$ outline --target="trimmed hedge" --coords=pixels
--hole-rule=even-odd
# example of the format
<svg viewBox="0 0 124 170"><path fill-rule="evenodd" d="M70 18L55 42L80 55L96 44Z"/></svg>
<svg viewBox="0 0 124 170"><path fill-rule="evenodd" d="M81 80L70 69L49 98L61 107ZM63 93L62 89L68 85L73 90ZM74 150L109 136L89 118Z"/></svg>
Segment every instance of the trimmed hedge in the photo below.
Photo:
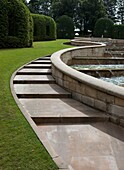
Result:
<svg viewBox="0 0 124 170"><path fill-rule="evenodd" d="M23 0L10 0L12 1L7 0L4 0L0 1L0 48L14 48L27 47L31 47L33 42L33 25L32 21L33 22L29 11L22 1Z"/></svg>
<svg viewBox="0 0 124 170"><path fill-rule="evenodd" d="M55 22L51 17L45 16L46 24L46 40L55 40L56 38L56 23Z"/></svg>
<svg viewBox="0 0 124 170"><path fill-rule="evenodd" d="M34 41L50 40L55 40L56 38L56 25L54 20L50 17L44 15L36 14L32 14L33 21L34 25Z"/></svg>
<svg viewBox="0 0 124 170"><path fill-rule="evenodd" d="M57 38L67 39L71 39L74 38L74 26L73 19L72 18L65 15L61 16L59 19L58 17L57 24Z"/></svg>
<svg viewBox="0 0 124 170"><path fill-rule="evenodd" d="M94 36L97 37L102 37L102 36L106 38L111 38L112 37L113 27L114 24L112 20L107 18L102 18L98 19L98 20L95 25L94 30Z"/></svg>
<svg viewBox="0 0 124 170"><path fill-rule="evenodd" d="M113 28L113 37L111 38L120 39L124 39L124 24L120 25L114 25Z"/></svg>

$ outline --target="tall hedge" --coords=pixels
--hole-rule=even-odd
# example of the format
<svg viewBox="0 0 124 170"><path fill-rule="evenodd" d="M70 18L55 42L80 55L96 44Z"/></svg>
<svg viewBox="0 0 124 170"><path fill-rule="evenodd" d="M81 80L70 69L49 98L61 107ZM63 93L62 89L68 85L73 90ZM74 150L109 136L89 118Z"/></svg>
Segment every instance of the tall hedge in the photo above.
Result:
<svg viewBox="0 0 124 170"><path fill-rule="evenodd" d="M33 38L33 22L32 24L33 20L32 19L29 11L22 1L23 0L3 0L1 1L0 2L0 48L11 48L24 47L28 47L32 46Z"/></svg>
<svg viewBox="0 0 124 170"><path fill-rule="evenodd" d="M111 38L112 37L113 27L114 24L112 20L107 18L102 18L98 19L98 20L95 25L94 32L94 36L97 37L102 37L102 36L107 38Z"/></svg>
<svg viewBox="0 0 124 170"><path fill-rule="evenodd" d="M46 40L55 40L56 38L56 23L55 22L51 17L45 16L46 24Z"/></svg>
<svg viewBox="0 0 124 170"><path fill-rule="evenodd" d="M71 39L74 38L74 24L72 18L65 15L61 16L59 19L58 17L57 24L57 38L66 38L69 39L67 38Z"/></svg>
<svg viewBox="0 0 124 170"><path fill-rule="evenodd" d="M52 40L56 39L56 25L54 20L50 17L48 17L44 15L36 14L32 14L34 26L34 41L50 40Z"/></svg>
<svg viewBox="0 0 124 170"><path fill-rule="evenodd" d="M114 25L113 28L113 38L118 39L124 39L124 24L120 25Z"/></svg>

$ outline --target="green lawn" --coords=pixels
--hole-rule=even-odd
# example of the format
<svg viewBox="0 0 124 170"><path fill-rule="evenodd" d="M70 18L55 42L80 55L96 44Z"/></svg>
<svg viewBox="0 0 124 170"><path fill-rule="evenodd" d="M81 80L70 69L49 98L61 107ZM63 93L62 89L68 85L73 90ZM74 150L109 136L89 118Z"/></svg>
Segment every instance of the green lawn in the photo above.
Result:
<svg viewBox="0 0 124 170"><path fill-rule="evenodd" d="M51 159L49 155L42 145L29 125L18 108L11 94L10 87L10 79L13 72L18 68L24 64L38 57L50 54L61 49L70 47L62 44L68 40L56 40L58 41L36 42L34 44L34 48L12 49L0 50L0 121L1 119L0 126L0 170L19 170L17 169L24 170L54 170L58 169L57 167Z"/></svg>

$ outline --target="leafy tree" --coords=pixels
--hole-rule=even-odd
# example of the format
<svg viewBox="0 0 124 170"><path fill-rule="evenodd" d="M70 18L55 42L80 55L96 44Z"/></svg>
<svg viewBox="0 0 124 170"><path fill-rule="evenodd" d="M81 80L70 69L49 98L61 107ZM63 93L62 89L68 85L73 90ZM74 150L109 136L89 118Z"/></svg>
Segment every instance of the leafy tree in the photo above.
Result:
<svg viewBox="0 0 124 170"><path fill-rule="evenodd" d="M84 34L88 34L88 30L90 30L92 33L96 22L99 18L104 17L106 14L105 8L103 4L102 0L93 0L95 1L89 0L80 0L80 2L78 4L77 11L76 9L77 13L77 14L74 19L75 19L75 21L76 27L80 29L81 33L83 32Z"/></svg>
<svg viewBox="0 0 124 170"><path fill-rule="evenodd" d="M39 3L40 5L39 0L30 0L28 6L29 10L33 13L39 13Z"/></svg>
<svg viewBox="0 0 124 170"><path fill-rule="evenodd" d="M117 0L117 10L118 8L117 13L117 17L119 22L121 22L121 24L124 24L124 0Z"/></svg>
<svg viewBox="0 0 124 170"><path fill-rule="evenodd" d="M30 0L29 4L28 5L29 10L33 13L40 14L42 14L50 16L51 14L51 4L52 0Z"/></svg>
<svg viewBox="0 0 124 170"><path fill-rule="evenodd" d="M55 20L61 16L64 15L66 15L72 18L74 17L74 13L76 12L76 7L78 3L79 0L58 0L60 1L56 0L53 0L52 5L52 10L53 16L55 19Z"/></svg>
<svg viewBox="0 0 124 170"><path fill-rule="evenodd" d="M103 0L104 2L104 3L106 10L108 18L112 19L115 23L116 21L116 5L118 0Z"/></svg>
<svg viewBox="0 0 124 170"><path fill-rule="evenodd" d="M121 25L114 25L113 30L113 38L120 39L124 39L124 24L119 24Z"/></svg>
<svg viewBox="0 0 124 170"><path fill-rule="evenodd" d="M71 38L69 39L74 38L74 24L72 18L65 15L61 16L59 19L58 17L57 24L57 38Z"/></svg>
<svg viewBox="0 0 124 170"><path fill-rule="evenodd" d="M94 32L94 36L99 37L103 36L104 37L108 37L106 38L110 37L108 38L112 37L113 30L113 26L114 24L112 20L108 18L102 18L98 19L98 20L95 25Z"/></svg>
<svg viewBox="0 0 124 170"><path fill-rule="evenodd" d="M42 14L50 16L52 15L51 12L51 6L52 0L40 0L40 11L38 11Z"/></svg>
<svg viewBox="0 0 124 170"><path fill-rule="evenodd" d="M26 5L27 5L27 1L25 0L19 0L21 1Z"/></svg>

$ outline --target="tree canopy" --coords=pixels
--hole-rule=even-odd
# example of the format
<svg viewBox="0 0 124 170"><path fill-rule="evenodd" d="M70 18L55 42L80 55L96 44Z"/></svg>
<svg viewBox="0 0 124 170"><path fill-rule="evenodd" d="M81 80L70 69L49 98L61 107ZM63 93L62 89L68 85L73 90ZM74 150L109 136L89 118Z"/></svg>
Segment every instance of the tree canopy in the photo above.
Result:
<svg viewBox="0 0 124 170"><path fill-rule="evenodd" d="M30 0L28 4L28 6L31 12L41 14L47 15L53 17L57 22L58 18L59 18L64 15L71 17L73 19L74 25L75 28L79 28L81 34L82 33L87 34L89 30L90 31L93 32L96 21L100 18L107 17L111 19L115 22L117 21L117 16L118 18L118 19L122 24L124 21L124 1L122 0Z"/></svg>
<svg viewBox="0 0 124 170"><path fill-rule="evenodd" d="M121 22L121 24L124 24L124 0L117 0L117 7L118 11L117 12L117 16L118 22Z"/></svg>

